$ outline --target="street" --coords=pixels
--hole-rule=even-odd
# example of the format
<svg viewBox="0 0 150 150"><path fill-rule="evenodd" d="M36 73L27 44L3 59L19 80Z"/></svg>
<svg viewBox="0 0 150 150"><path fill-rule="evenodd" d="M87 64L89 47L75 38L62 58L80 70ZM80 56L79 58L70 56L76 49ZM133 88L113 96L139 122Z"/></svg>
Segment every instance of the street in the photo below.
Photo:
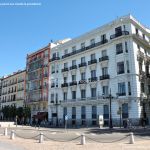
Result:
<svg viewBox="0 0 150 150"><path fill-rule="evenodd" d="M67 129L67 130L60 128L44 128L26 127L16 127L12 128L8 128L8 135L10 135L12 129L13 130L15 131L15 136L20 138L27 139L39 139L39 134L42 133L43 133L44 137L44 140L56 141L61 142L67 142L71 141L76 142L80 142L80 137L83 133L85 135L86 141L91 142L110 143L122 141L123 143L128 142L129 142L129 137L130 131L129 131L126 129L115 129L111 130L107 129L91 128L72 129ZM147 129L140 128L133 131L136 136L134 136L136 141L143 140L141 139L146 139L150 140L150 130L149 128ZM0 128L0 134L3 134L4 132L4 128Z"/></svg>

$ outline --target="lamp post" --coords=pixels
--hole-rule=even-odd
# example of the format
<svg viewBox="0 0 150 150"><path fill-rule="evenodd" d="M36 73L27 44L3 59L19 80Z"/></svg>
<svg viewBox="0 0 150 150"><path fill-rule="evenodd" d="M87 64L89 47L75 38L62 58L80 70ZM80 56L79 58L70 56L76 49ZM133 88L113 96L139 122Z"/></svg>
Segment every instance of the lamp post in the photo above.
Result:
<svg viewBox="0 0 150 150"><path fill-rule="evenodd" d="M59 125L58 120L58 107L61 103L61 101L56 100L55 107L56 105L56 127L60 126Z"/></svg>
<svg viewBox="0 0 150 150"><path fill-rule="evenodd" d="M110 114L109 123L109 127L110 129L113 128L112 121L112 113L111 109L112 101L111 88L110 91L109 99L110 105L109 103L110 110Z"/></svg>

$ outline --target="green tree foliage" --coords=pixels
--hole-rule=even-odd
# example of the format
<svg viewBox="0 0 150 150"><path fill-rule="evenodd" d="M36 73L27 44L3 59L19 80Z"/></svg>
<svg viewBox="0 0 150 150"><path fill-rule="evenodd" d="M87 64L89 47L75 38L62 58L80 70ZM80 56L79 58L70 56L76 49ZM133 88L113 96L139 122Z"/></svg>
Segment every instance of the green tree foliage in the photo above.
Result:
<svg viewBox="0 0 150 150"><path fill-rule="evenodd" d="M28 117L29 120L31 113L30 108L28 107L20 107L16 108L16 106L6 106L2 108L3 116L4 116L4 120L13 121L16 119L16 116L17 116L17 119L20 120L21 120L23 117L25 121Z"/></svg>

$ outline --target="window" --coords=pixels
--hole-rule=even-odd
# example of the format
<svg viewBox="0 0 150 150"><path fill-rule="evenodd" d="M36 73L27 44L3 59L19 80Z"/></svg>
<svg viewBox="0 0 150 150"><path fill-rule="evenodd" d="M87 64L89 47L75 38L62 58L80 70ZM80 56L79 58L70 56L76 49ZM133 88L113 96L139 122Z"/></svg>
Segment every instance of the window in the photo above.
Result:
<svg viewBox="0 0 150 150"><path fill-rule="evenodd" d="M64 68L68 68L68 63L66 63L68 62L64 63Z"/></svg>
<svg viewBox="0 0 150 150"><path fill-rule="evenodd" d="M117 65L117 74L123 74L124 72L124 62L118 62Z"/></svg>
<svg viewBox="0 0 150 150"><path fill-rule="evenodd" d="M120 44L116 44L116 54L120 54L123 53L123 48L122 43L118 43Z"/></svg>
<svg viewBox="0 0 150 150"><path fill-rule="evenodd" d="M64 114L63 112L64 116L64 118L67 114L67 108L65 106L63 110Z"/></svg>
<svg viewBox="0 0 150 150"><path fill-rule="evenodd" d="M59 52L57 52L57 57L59 57Z"/></svg>
<svg viewBox="0 0 150 150"><path fill-rule="evenodd" d="M109 105L103 105L103 115L104 119L109 119Z"/></svg>
<svg viewBox="0 0 150 150"><path fill-rule="evenodd" d="M55 73L55 66L53 64L51 68L51 73Z"/></svg>
<svg viewBox="0 0 150 150"><path fill-rule="evenodd" d="M67 77L64 77L64 83L67 83Z"/></svg>
<svg viewBox="0 0 150 150"><path fill-rule="evenodd" d="M86 90L84 89L82 90L81 91L81 99L85 99L86 97Z"/></svg>
<svg viewBox="0 0 150 150"><path fill-rule="evenodd" d="M95 43L95 39L91 39L90 41L91 45L94 45Z"/></svg>
<svg viewBox="0 0 150 150"><path fill-rule="evenodd" d="M141 92L144 93L145 92L144 83L141 83Z"/></svg>
<svg viewBox="0 0 150 150"><path fill-rule="evenodd" d="M140 50L140 45L138 43L137 46L138 50Z"/></svg>
<svg viewBox="0 0 150 150"><path fill-rule="evenodd" d="M128 95L131 95L131 85L129 81L128 84Z"/></svg>
<svg viewBox="0 0 150 150"><path fill-rule="evenodd" d="M145 39L145 34L143 34L143 39Z"/></svg>
<svg viewBox="0 0 150 150"><path fill-rule="evenodd" d="M85 63L85 57L81 57L81 63Z"/></svg>
<svg viewBox="0 0 150 150"><path fill-rule="evenodd" d="M67 100L67 92L64 92L64 96L63 97L64 101Z"/></svg>
<svg viewBox="0 0 150 150"><path fill-rule="evenodd" d="M91 88L91 97L94 98L96 97L96 88Z"/></svg>
<svg viewBox="0 0 150 150"><path fill-rule="evenodd" d="M83 106L81 108L81 117L82 119L86 119L86 108L87 107Z"/></svg>
<svg viewBox="0 0 150 150"><path fill-rule="evenodd" d="M96 70L92 70L91 73L91 78L95 78L96 76Z"/></svg>
<svg viewBox="0 0 150 150"><path fill-rule="evenodd" d="M122 118L128 118L128 105L129 104L126 103L122 104Z"/></svg>
<svg viewBox="0 0 150 150"><path fill-rule="evenodd" d="M136 27L136 33L138 36L139 32L138 29Z"/></svg>
<svg viewBox="0 0 150 150"><path fill-rule="evenodd" d="M95 58L95 54L91 54L91 60L94 60Z"/></svg>
<svg viewBox="0 0 150 150"><path fill-rule="evenodd" d="M101 41L105 41L106 39L106 34L102 34L104 35L101 35Z"/></svg>
<svg viewBox="0 0 150 150"><path fill-rule="evenodd" d="M57 57L56 56L56 53L53 53L53 58Z"/></svg>
<svg viewBox="0 0 150 150"><path fill-rule="evenodd" d="M129 61L126 61L127 69L127 73L130 73L129 66Z"/></svg>
<svg viewBox="0 0 150 150"><path fill-rule="evenodd" d="M72 75L72 82L75 81L76 81L76 75Z"/></svg>
<svg viewBox="0 0 150 150"><path fill-rule="evenodd" d="M85 43L81 43L81 49L84 49L85 47Z"/></svg>
<svg viewBox="0 0 150 150"><path fill-rule="evenodd" d="M102 57L108 56L107 55L107 50L102 50Z"/></svg>
<svg viewBox="0 0 150 150"><path fill-rule="evenodd" d="M122 29L120 25L119 27L115 28L115 34L118 34L122 32Z"/></svg>
<svg viewBox="0 0 150 150"><path fill-rule="evenodd" d="M72 48L72 52L75 52L76 50L76 46L73 46Z"/></svg>
<svg viewBox="0 0 150 150"><path fill-rule="evenodd" d="M97 119L97 107L96 106L92 106L92 119Z"/></svg>
<svg viewBox="0 0 150 150"><path fill-rule="evenodd" d="M122 83L118 83L118 95L121 96L125 96L126 95L126 91L125 82L120 82Z"/></svg>
<svg viewBox="0 0 150 150"><path fill-rule="evenodd" d="M102 74L103 76L108 75L108 69L109 68L105 67L103 68L102 69Z"/></svg>
<svg viewBox="0 0 150 150"><path fill-rule="evenodd" d="M64 52L65 55L68 54L68 50L67 48Z"/></svg>
<svg viewBox="0 0 150 150"><path fill-rule="evenodd" d="M123 25L124 31L126 31L126 27L127 26Z"/></svg>
<svg viewBox="0 0 150 150"><path fill-rule="evenodd" d="M150 94L150 85L148 85L148 94Z"/></svg>
<svg viewBox="0 0 150 150"><path fill-rule="evenodd" d="M72 91L72 99L76 99L76 91Z"/></svg>
<svg viewBox="0 0 150 150"><path fill-rule="evenodd" d="M51 94L51 102L54 102L54 94Z"/></svg>
<svg viewBox="0 0 150 150"><path fill-rule="evenodd" d="M72 107L72 119L76 119L76 107Z"/></svg>
<svg viewBox="0 0 150 150"><path fill-rule="evenodd" d="M56 95L55 100L58 101L58 93L56 93Z"/></svg>
<svg viewBox="0 0 150 150"><path fill-rule="evenodd" d="M81 80L85 80L86 79L86 75L85 72L82 72L81 75Z"/></svg>
<svg viewBox="0 0 150 150"><path fill-rule="evenodd" d="M128 52L128 45L126 41L125 43L125 50L127 54Z"/></svg>
<svg viewBox="0 0 150 150"><path fill-rule="evenodd" d="M72 60L72 66L75 66L76 64L76 60Z"/></svg>
<svg viewBox="0 0 150 150"><path fill-rule="evenodd" d="M103 86L103 94L106 96L108 96L108 86Z"/></svg>
<svg viewBox="0 0 150 150"><path fill-rule="evenodd" d="M56 78L56 87L58 87L58 78Z"/></svg>
<svg viewBox="0 0 150 150"><path fill-rule="evenodd" d="M146 75L149 75L149 64L146 64Z"/></svg>

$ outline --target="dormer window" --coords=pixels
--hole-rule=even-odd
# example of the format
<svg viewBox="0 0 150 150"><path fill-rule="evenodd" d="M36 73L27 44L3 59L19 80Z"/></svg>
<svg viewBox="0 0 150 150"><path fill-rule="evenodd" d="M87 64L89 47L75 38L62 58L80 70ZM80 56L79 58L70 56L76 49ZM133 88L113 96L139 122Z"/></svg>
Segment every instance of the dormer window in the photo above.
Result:
<svg viewBox="0 0 150 150"><path fill-rule="evenodd" d="M72 52L76 51L76 46L73 46L72 48Z"/></svg>
<svg viewBox="0 0 150 150"><path fill-rule="evenodd" d="M95 39L91 39L91 42L90 40L91 45L94 45L95 43Z"/></svg>
<svg viewBox="0 0 150 150"><path fill-rule="evenodd" d="M64 53L65 55L68 54L68 49L65 49Z"/></svg>

